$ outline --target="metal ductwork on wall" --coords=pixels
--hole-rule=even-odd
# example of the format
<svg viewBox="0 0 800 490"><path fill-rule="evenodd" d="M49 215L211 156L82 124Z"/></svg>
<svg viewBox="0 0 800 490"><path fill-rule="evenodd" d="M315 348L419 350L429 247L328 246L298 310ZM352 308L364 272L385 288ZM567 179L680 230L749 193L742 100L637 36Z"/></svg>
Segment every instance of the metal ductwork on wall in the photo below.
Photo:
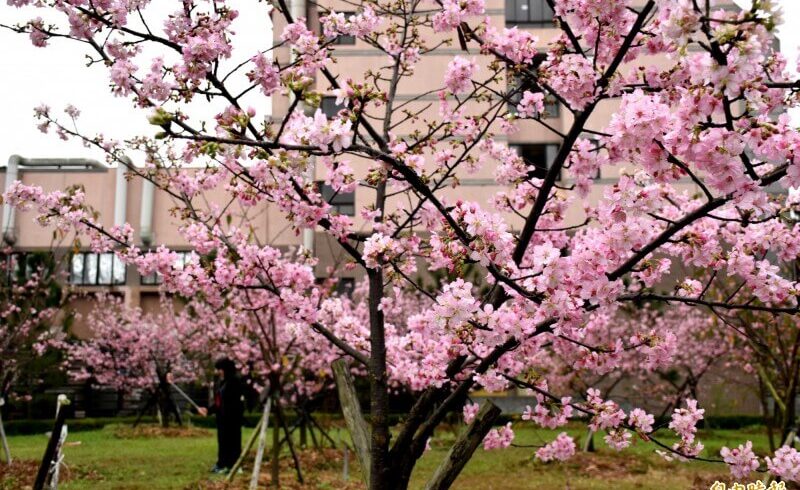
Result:
<svg viewBox="0 0 800 490"><path fill-rule="evenodd" d="M82 171L107 171L107 166L95 160L78 158L35 158L31 159L22 157L18 155L11 155L7 162L4 193L7 192L13 182L19 179L19 173L27 171L38 171L42 172L53 171L69 172ZM4 202L3 209L3 219L2 238L5 243L12 245L16 242L15 217L15 212L13 207Z"/></svg>
<svg viewBox="0 0 800 490"><path fill-rule="evenodd" d="M122 158L123 162L118 163L116 168L115 185L114 221L114 226L122 226L127 220L127 180L125 175L127 167L131 166L132 164L129 158L123 156Z"/></svg>
<svg viewBox="0 0 800 490"><path fill-rule="evenodd" d="M140 238L143 245L150 246L154 241L153 219L154 197L154 184L149 180L142 178L142 196L140 220Z"/></svg>
<svg viewBox="0 0 800 490"><path fill-rule="evenodd" d="M307 11L307 5L306 0L290 0L290 12L292 17L295 21L300 18L308 18ZM314 245L315 227L311 227L303 229L303 247L313 254L314 250ZM315 161L313 155L309 159L308 169L307 170L309 179L312 180L315 178ZM295 61L296 57L294 50L291 50L291 62ZM304 111L302 102L298 104L297 110Z"/></svg>

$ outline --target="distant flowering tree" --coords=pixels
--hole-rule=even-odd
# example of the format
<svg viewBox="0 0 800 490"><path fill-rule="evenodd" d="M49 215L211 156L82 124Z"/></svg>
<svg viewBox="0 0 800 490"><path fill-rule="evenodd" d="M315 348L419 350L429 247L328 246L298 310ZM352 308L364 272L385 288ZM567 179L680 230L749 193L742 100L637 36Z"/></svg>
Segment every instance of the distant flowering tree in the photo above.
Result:
<svg viewBox="0 0 800 490"><path fill-rule="evenodd" d="M718 309L714 311L716 319L732 333L730 354L733 358L733 364L740 367L744 372L751 374L761 402L769 439L770 447L774 450L787 440L793 440L800 431L796 415L798 394L800 390L800 334L797 315L778 315L768 309L755 308L742 311ZM708 296L716 300L730 296L742 287L740 282L719 283L714 290L709 291ZM779 265L789 275L796 275L798 264L797 260Z"/></svg>
<svg viewBox="0 0 800 490"><path fill-rule="evenodd" d="M5 197L21 209L36 209L41 223L89 235L93 250L112 250L143 273L161 272L165 291L200 298L213 308L226 309L235 291L258 291L281 303L286 321L309 326L307 335L330 344L366 373L370 383L369 486L373 489L406 488L417 461L447 413L461 409L470 390L525 387L541 395L551 413L532 414L532 420L554 427L563 424L568 407L617 449L628 446L634 436L653 442L671 459L706 457L727 463L738 478L760 468L785 479L796 479L800 457L790 442L763 463L746 443L717 457L704 454L695 430L705 411L691 398L673 410L669 426L681 439L671 446L657 440L650 415L637 408L627 412L592 386L581 402L524 378L535 360L564 341L586 356L585 369L601 372L621 369L619 356L607 356L585 333L593 315L644 300L730 311L760 311L793 316L798 312L796 279L773 262L795 260L800 249L798 228L780 219L790 203L772 193L800 185L800 136L783 110L796 105L800 85L786 74L786 59L774 50L773 29L781 21L771 2L755 0L748 10L717 9L707 0L549 0L560 33L544 44L522 29L493 26L481 0L438 2L366 0L352 16L321 8L321 35L279 0L273 9L282 42L233 61L237 11L228 3L186 0L167 18L150 13L147 1L12 0L64 14L61 22L39 19L14 27L40 47L67 37L85 45L93 65L107 68L114 93L150 110L158 133L121 144L101 135L88 137L77 126L77 110L68 106L66 122L44 105L36 110L42 128L105 150L110 162L125 164L124 151L143 150L148 166L128 170L151 181L175 200L184 236L207 261L193 260L177 269L172 251L138 249L130 225L103 229L77 192L48 192L14 183ZM363 324L348 323L336 298L325 298L310 280L310 266L255 238L246 224L231 220L232 204L245 208L264 202L281 211L297 231L312 227L330 234L368 282ZM429 54L456 40L466 55L449 58L437 95L438 110L398 99L398 91ZM506 134L537 125L560 139L559 150L545 172L505 145ZM336 36L353 36L387 60L365 73L335 74ZM335 193L359 188L371 199L353 218L340 213L323 197L311 168L317 162ZM411 316L388 315L385 302L394 288L415 288L431 303ZM394 378L415 390L415 404L391 433L388 403ZM674 362L669 332L656 332L664 343L621 338L621 350L638 350L664 364ZM488 202L470 202L460 180L478 171L492 176L499 190ZM631 166L594 201L587 199L600 167ZM575 450L564 433L538 452L540 459L566 459ZM260 96L288 96L287 114L270 120L261 111ZM507 426L489 432L483 444L489 449L509 446L514 430ZM563 129L548 123L544 98L554 99L568 112ZM419 272L446 269L448 278L431 293L420 286ZM342 109L331 118L314 109L324 91L335 94ZM740 280L736 293L713 301L706 293L717 281ZM483 269L488 287L480 292L463 275L472 263ZM209 100L221 107L213 119L205 118L196 106ZM453 481L462 464L443 469L441 487ZM567 221L568 211L582 205L583 221ZM414 362L393 362L394 349L409 353ZM212 189L225 196L222 202L207 202ZM613 113L607 125L596 113ZM559 184L563 171L574 183ZM668 273L678 287L665 286Z"/></svg>
<svg viewBox="0 0 800 490"><path fill-rule="evenodd" d="M66 300L66 294L59 284L57 261L47 253L14 254L8 248L0 256L0 398L6 399L11 395L25 398L31 394L23 391L15 392L14 387L15 383L20 382L20 377L46 349L49 340L61 338L63 331L61 327L66 317L60 309Z"/></svg>
<svg viewBox="0 0 800 490"><path fill-rule="evenodd" d="M187 316L175 315L168 301L161 301L164 311L157 315L144 313L140 308L125 305L123 299L111 296L99 296L86 321L92 332L92 337L71 341L63 340L55 343L65 351L65 367L73 380L112 388L126 394L141 389L146 405L141 409L158 408L163 426L167 426L171 418L181 419L178 406L170 393L170 382L188 382L202 379L202 371L188 348L191 344L190 339L197 335L197 325L189 322Z"/></svg>
<svg viewBox="0 0 800 490"><path fill-rule="evenodd" d="M627 305L623 308L599 310L590 316L583 329L582 345L562 339L554 339L552 346L530 362L529 380L544 382L562 392L583 393L590 387L597 387L605 396L636 405L646 401L647 407L663 417L682 405L685 399L698 399L698 386L712 368L728 369L732 366L739 369L738 376L751 371L746 367L746 356L736 351L739 342L734 331L728 329L711 313L679 302L675 305L658 304L659 308L646 302L640 305Z"/></svg>

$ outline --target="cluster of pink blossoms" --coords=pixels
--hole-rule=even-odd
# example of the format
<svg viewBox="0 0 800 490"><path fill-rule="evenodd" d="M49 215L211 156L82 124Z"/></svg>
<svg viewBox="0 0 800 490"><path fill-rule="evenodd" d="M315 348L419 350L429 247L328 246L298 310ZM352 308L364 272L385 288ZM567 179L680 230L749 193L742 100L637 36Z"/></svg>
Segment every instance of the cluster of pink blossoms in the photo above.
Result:
<svg viewBox="0 0 800 490"><path fill-rule="evenodd" d="M258 83L264 95L271 95L280 89L280 73L276 65L270 61L264 54L259 54L250 59L254 66L252 70L248 73L248 79L252 82Z"/></svg>
<svg viewBox="0 0 800 490"><path fill-rule="evenodd" d="M481 15L485 14L485 4L483 0L469 0L465 1L451 0L443 0L441 11L434 15L432 20L434 31L440 32L447 31L457 28L462 22L466 21L469 17Z"/></svg>
<svg viewBox="0 0 800 490"><path fill-rule="evenodd" d="M487 25L485 39L485 44L481 47L485 51L494 52L510 60L515 63L531 63L537 54L536 46L539 39L526 30L521 30L516 27L508 28L499 31L487 21Z"/></svg>
<svg viewBox="0 0 800 490"><path fill-rule="evenodd" d="M555 460L562 461L566 461L574 455L576 450L576 445L573 438L563 431L556 438L556 439L536 451L536 458L544 462L547 462Z"/></svg>
<svg viewBox="0 0 800 490"><path fill-rule="evenodd" d="M547 403L544 396L538 392L536 396L537 404L533 409L527 405L522 415L522 420L531 420L543 427L553 429L563 426L567 423L573 412L573 408L571 404L572 397L562 397L559 403Z"/></svg>
<svg viewBox="0 0 800 490"><path fill-rule="evenodd" d="M478 68L477 64L474 60L469 60L460 56L456 56L449 62L445 76L444 83L446 88L452 93L457 95L468 90L471 86L473 77Z"/></svg>
<svg viewBox="0 0 800 490"><path fill-rule="evenodd" d="M329 150L340 152L350 147L353 141L352 126L352 120L338 117L330 120L318 108L312 118L299 113L294 113L287 125L288 130L282 138L282 142L288 145L302 146L306 144L311 144Z"/></svg>
<svg viewBox="0 0 800 490"><path fill-rule="evenodd" d="M793 448L788 446L782 446L777 450L772 458L769 457L765 458L768 470L773 474L785 480L795 482L800 482L800 452Z"/></svg>
<svg viewBox="0 0 800 490"><path fill-rule="evenodd" d="M323 27L323 32L326 37L335 37L339 35L347 35L363 39L376 31L379 27L381 23L381 19L376 14L372 6L366 5L361 12L347 17L343 13L331 12L327 15L320 17L319 20Z"/></svg>
<svg viewBox="0 0 800 490"><path fill-rule="evenodd" d="M281 35L281 40L290 44L298 56L301 61L291 70L299 75L311 77L319 69L324 67L329 60L328 51L320 46L320 39L318 35L308 29L305 18L299 18L293 23L287 25Z"/></svg>
<svg viewBox="0 0 800 490"><path fill-rule="evenodd" d="M752 449L752 442L748 441L744 444L732 449L725 447L721 449L720 454L723 458L724 462L729 465L732 475L737 478L747 478L751 472L756 470L759 466L759 462Z"/></svg>
<svg viewBox="0 0 800 490"><path fill-rule="evenodd" d="M515 435L511 427L511 421L504 426L498 429L491 429L482 442L485 450L490 450L503 449L509 447L513 441Z"/></svg>
<svg viewBox="0 0 800 490"><path fill-rule="evenodd" d="M681 455L687 457L697 456L703 449L703 444L699 442L695 442L695 438L697 429L696 424L703 419L704 409L698 409L696 400L690 399L686 401L686 408L676 408L673 413L669 426L682 440L674 444L673 448Z"/></svg>
<svg viewBox="0 0 800 490"><path fill-rule="evenodd" d="M521 117L532 118L544 113L544 94L541 92L524 91L522 97L517 107L517 114Z"/></svg>

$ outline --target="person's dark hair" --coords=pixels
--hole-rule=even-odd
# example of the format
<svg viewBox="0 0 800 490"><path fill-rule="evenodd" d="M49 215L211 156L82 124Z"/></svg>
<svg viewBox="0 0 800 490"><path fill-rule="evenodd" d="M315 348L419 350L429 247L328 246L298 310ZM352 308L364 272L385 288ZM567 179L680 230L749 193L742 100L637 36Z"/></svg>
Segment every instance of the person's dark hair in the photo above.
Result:
<svg viewBox="0 0 800 490"><path fill-rule="evenodd" d="M217 360L214 365L216 369L222 370L225 378L233 378L236 374L236 367L234 362L230 358L224 357Z"/></svg>

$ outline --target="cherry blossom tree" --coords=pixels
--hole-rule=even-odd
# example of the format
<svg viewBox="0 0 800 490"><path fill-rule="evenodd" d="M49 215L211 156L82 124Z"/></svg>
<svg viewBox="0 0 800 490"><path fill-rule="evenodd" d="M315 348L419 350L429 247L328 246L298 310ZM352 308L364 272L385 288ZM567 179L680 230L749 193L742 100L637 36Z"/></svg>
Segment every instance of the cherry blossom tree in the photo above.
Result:
<svg viewBox="0 0 800 490"><path fill-rule="evenodd" d="M638 408L627 412L592 386L579 403L545 384L524 379L533 361L559 341L602 355L604 347L587 344L585 325L596 315L645 300L729 311L758 311L795 316L797 311L798 282L770 260L794 261L800 249L798 230L781 219L788 203L775 194L800 184L799 136L784 110L797 105L798 83L786 73L787 60L774 49L773 30L781 18L771 1L755 0L747 10L720 9L707 0L549 0L560 33L545 44L523 29L492 26L481 0L434 2L367 0L349 17L322 7L320 35L281 0L272 5L281 43L234 60L236 9L226 2L183 1L168 17L150 16L147 1L9 0L12 5L35 4L62 21L39 18L11 28L29 35L37 47L67 39L85 45L91 64L108 70L112 92L149 111L158 132L121 143L79 128L77 109L68 106L66 119L44 105L36 110L41 129L103 149L111 163L126 165L125 152L144 152L146 167L128 166L129 172L149 180L175 200L184 235L199 254L214 257L175 269L172 251L144 251L136 245L130 225L103 229L77 192L49 192L15 183L5 197L20 209L36 209L40 223L90 236L93 250L113 250L143 273L161 272L165 291L202 299L213 308L226 308L234 291L260 291L281 304L287 321L309 326L307 335L326 341L366 373L370 383L369 488L406 488L415 465L445 415L461 409L471 389L521 387L537 392L550 408L531 419L549 427L563 426L570 413L587 416L590 430L605 432L608 444L623 450L635 435L651 442L670 459L704 458L727 463L738 478L760 468L785 479L797 479L799 455L790 443L762 461L748 443L707 456L695 432L704 412L692 398L673 410L669 426L681 439L670 447L653 434L653 416ZM337 300L323 297L308 264L297 261L228 220L231 203L247 206L265 202L283 212L296 230L320 229L334 237L354 268L367 277L366 315L368 335L357 335ZM436 93L439 107L418 108L395 97L425 56L455 42L465 54L452 56ZM532 124L560 139L559 151L544 174L505 145L505 136ZM365 73L335 74L336 36L351 35L386 57L386 63ZM322 196L311 169L318 164L333 190L344 193L358 186L372 198L355 219L338 213ZM431 305L404 319L386 314L387 293L398 287L417 289ZM415 403L392 433L388 415L393 378L415 390ZM487 202L470 201L459 180L483 169L492 175L499 191ZM607 187L597 201L588 198L599 168L624 167L616 184ZM673 355L650 342L624 339L613 349L636 350L669 364ZM565 459L575 451L567 434L538 451L540 459ZM260 96L288 96L287 114L271 120L261 111ZM598 372L619 369L620 357L587 354L584 368ZM568 113L564 129L547 123L544 97L555 99ZM489 449L507 447L513 439L513 427L489 430L483 445ZM447 270L448 278L433 293L425 291L418 276L428 270ZM343 109L330 119L316 108L322 92L334 93ZM716 281L740 280L737 293L717 300L706 294ZM475 264L485 273L485 293L463 277L466 266ZM208 119L196 108L202 99L218 104L218 115ZM208 203L202 198L211 190L223 190L227 201ZM415 362L393 363L391 351L408 353ZM583 209L583 221L567 219L575 208ZM566 184L559 179L563 170L574 181ZM452 482L458 465L442 480ZM610 122L597 114L612 111Z"/></svg>
<svg viewBox="0 0 800 490"><path fill-rule="evenodd" d="M544 350L540 361L530 363L533 367L529 377L544 377L550 386L573 393L585 393L589 387L598 387L607 398L613 393L616 399L635 405L644 403L662 417L683 404L686 399L698 399L698 385L713 367L726 368L741 363L745 358L734 354L736 347L735 333L724 327L714 315L706 311L683 304L655 306L646 302L640 305L627 305L623 308L595 313L585 325L584 346L560 339L555 339L551 349Z"/></svg>
<svg viewBox="0 0 800 490"><path fill-rule="evenodd" d="M712 310L716 318L732 333L730 354L734 359L733 364L753 377L760 401L771 448L775 450L784 441L793 440L798 432L798 422L795 415L797 398L800 380L800 358L798 352L800 348L797 319L795 315L778 315L769 310L750 309L743 311ZM718 300L737 294L737 289L742 287L740 282L731 281L726 284L720 284L708 294ZM797 262L779 264L790 275L797 275Z"/></svg>
<svg viewBox="0 0 800 490"><path fill-rule="evenodd" d="M686 400L698 398L698 386L712 368L740 370L740 374L751 371L744 366L746 357L737 352L738 343L735 332L720 326L721 322L706 311L683 304L654 306L646 303L613 309L609 308L593 313L583 328L583 339L578 343L558 338L529 361L529 370L523 379L572 395L567 399L582 398L589 388L597 388L605 399L610 397L629 406L643 406L662 419L684 404ZM537 394L537 405L527 407L522 420L531 420L546 427L552 426L551 409L560 410L541 394ZM590 432L584 449L593 450L593 438ZM566 422L568 414L561 419Z"/></svg>
<svg viewBox="0 0 800 490"><path fill-rule="evenodd" d="M202 378L203 373L190 348L193 339L200 336L197 326L186 317L175 313L168 299L162 299L162 312L156 315L144 313L140 308L126 305L121 298L101 294L86 319L92 333L91 337L78 340L61 340L54 343L65 352L64 366L73 380L112 388L122 393L131 393L137 390L144 393L145 404L139 415L156 406L163 426L168 426L171 418L181 421L180 409L171 395L170 382L193 382Z"/></svg>
<svg viewBox="0 0 800 490"><path fill-rule="evenodd" d="M2 277L0 285L0 360L0 398L6 399L12 394L22 397L29 397L30 393L12 391L19 378L46 349L49 340L62 337L61 322L65 321L65 315L60 315L60 308L66 303L67 295L59 284L58 263L50 254L15 254L5 249L0 264L0 273Z"/></svg>

